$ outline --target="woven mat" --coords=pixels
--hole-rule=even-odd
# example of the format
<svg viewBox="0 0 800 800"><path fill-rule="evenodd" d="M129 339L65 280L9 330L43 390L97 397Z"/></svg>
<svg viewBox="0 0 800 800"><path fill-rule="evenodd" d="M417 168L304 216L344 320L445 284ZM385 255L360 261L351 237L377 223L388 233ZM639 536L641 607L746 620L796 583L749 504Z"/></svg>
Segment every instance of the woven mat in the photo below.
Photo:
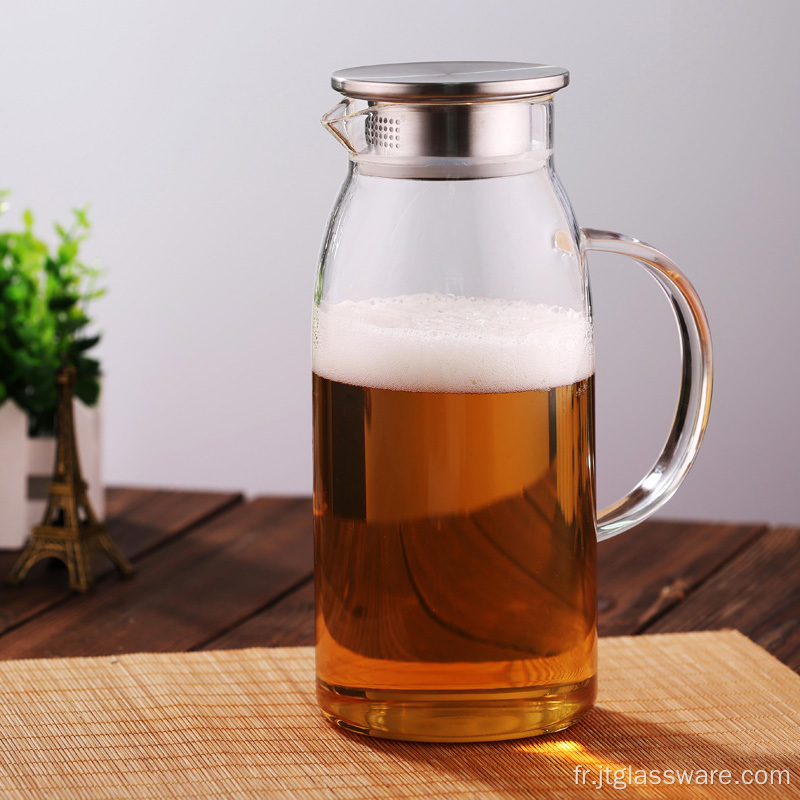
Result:
<svg viewBox="0 0 800 800"><path fill-rule="evenodd" d="M344 733L325 722L316 710L313 692L313 652L309 647L6 662L0 664L0 797L4 799L171 798L481 798L701 798L800 797L800 678L739 633L721 632L601 639L600 696L597 709L575 728L547 737L492 744L440 745L393 742ZM701 770L729 770L729 784L719 772L713 785L703 785Z"/></svg>

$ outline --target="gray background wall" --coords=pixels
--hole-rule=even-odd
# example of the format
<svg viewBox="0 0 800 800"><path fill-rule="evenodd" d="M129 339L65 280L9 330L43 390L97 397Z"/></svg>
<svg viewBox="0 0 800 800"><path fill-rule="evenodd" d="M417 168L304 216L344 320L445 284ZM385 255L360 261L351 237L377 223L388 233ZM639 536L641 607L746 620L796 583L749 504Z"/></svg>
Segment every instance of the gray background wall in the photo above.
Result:
<svg viewBox="0 0 800 800"><path fill-rule="evenodd" d="M570 68L573 83L556 98L556 165L582 224L627 232L666 250L693 279L707 308L716 346L716 388L710 427L697 465L663 516L800 523L796 468L799 443L796 309L800 302L795 226L800 196L798 4L792 0L651 2L406 0L401 5L351 0L329 3L185 0L0 2L0 185L14 188L13 207L4 224L16 223L23 206L35 208L41 226L90 199L95 231L87 252L108 268L109 295L98 307L105 371L106 471L109 482L184 487L242 488L250 492L307 493L311 487L309 315L316 258L326 217L345 170L345 155L319 125L319 116L337 101L327 79L335 68L384 61L443 59L499 59L550 62ZM591 259L598 341L599 491L603 504L626 491L650 465L669 428L679 377L677 342L668 307L654 284L626 259L595 255Z"/></svg>

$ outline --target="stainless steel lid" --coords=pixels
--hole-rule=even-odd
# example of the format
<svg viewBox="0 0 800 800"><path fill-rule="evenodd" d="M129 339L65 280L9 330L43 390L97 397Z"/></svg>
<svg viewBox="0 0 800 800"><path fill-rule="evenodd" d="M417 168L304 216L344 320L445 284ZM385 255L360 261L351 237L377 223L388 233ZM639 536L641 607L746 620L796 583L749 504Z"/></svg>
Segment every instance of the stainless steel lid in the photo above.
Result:
<svg viewBox="0 0 800 800"><path fill-rule="evenodd" d="M454 101L519 99L549 94L568 85L569 72L561 67L530 63L490 61L458 61L454 62L419 62L363 66L340 70L333 73L331 80L333 88L349 97L377 101L413 102L428 101Z"/></svg>

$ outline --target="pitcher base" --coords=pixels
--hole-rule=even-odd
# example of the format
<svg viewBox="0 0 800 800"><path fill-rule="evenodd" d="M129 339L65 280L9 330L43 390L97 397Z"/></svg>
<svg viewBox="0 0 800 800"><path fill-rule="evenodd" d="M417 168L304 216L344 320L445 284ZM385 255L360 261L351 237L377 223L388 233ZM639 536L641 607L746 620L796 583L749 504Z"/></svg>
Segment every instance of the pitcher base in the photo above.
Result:
<svg viewBox="0 0 800 800"><path fill-rule="evenodd" d="M317 699L325 717L338 726L357 733L382 738L427 742L480 742L530 737L562 730L574 724L592 708L596 695L596 676L579 683L523 689L500 689L479 691L373 690L330 685L317 680Z"/></svg>

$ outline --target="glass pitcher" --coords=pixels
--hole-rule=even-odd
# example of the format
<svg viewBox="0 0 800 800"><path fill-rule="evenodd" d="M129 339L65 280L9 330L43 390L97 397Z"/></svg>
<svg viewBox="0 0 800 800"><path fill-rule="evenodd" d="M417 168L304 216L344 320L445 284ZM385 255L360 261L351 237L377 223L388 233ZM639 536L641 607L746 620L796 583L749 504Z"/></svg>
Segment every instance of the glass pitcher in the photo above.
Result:
<svg viewBox="0 0 800 800"><path fill-rule="evenodd" d="M371 66L335 72L331 84L346 97L322 121L348 151L350 168L332 213L321 253L313 312L314 484L317 693L322 712L340 727L374 736L425 741L485 741L529 736L564 729L592 709L596 691L596 543L638 524L667 501L684 479L700 446L709 412L712 377L711 344L706 316L691 284L672 261L654 248L621 234L579 228L553 166L552 93L568 84L568 71L543 65L495 62L437 62ZM660 283L676 314L682 349L682 386L672 431L653 468L625 499L598 513L595 504L594 351L586 250L603 250L633 257Z"/></svg>

